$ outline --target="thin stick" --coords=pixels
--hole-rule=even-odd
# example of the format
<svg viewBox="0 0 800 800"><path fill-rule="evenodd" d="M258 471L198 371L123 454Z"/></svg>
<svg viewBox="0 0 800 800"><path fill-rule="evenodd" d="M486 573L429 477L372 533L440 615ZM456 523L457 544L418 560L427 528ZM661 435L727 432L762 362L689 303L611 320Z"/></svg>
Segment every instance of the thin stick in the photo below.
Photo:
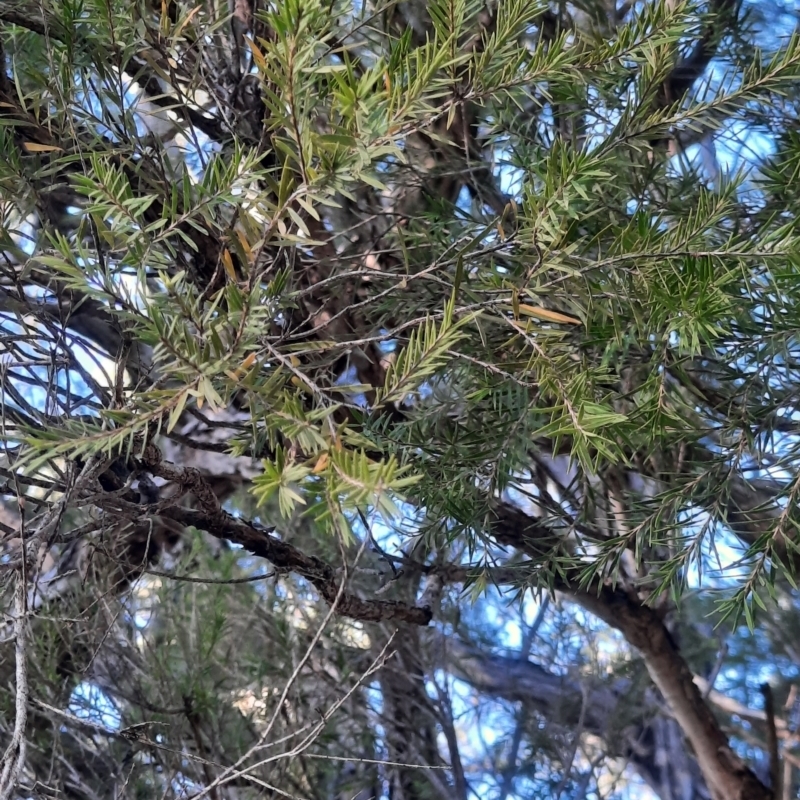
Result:
<svg viewBox="0 0 800 800"><path fill-rule="evenodd" d="M16 694L15 703L16 717L11 741L0 762L2 769L0 773L0 800L9 800L14 793L25 761L26 749L25 735L27 722L29 686L28 681L26 639L27 609L27 594L24 570L20 570L15 591L14 611L15 615L14 624L16 671ZM23 553L23 565L25 560Z"/></svg>
<svg viewBox="0 0 800 800"><path fill-rule="evenodd" d="M780 787L782 778L778 747L778 742L773 694L771 686L766 683L761 686L761 691L764 697L765 711L767 718L767 743L769 755L769 765L772 789L776 798L780 798L782 794Z"/></svg>

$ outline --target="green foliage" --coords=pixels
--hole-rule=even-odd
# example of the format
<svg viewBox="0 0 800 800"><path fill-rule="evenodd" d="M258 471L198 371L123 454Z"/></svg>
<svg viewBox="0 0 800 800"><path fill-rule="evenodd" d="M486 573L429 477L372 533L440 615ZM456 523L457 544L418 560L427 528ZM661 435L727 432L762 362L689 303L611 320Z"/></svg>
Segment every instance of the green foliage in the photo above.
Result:
<svg viewBox="0 0 800 800"><path fill-rule="evenodd" d="M664 97L662 89L696 24L685 3L652 2L613 28L548 29L546 3L503 0L487 27L484 2L445 0L425 4L425 36L410 22L398 26L390 3L356 13L350 3L291 0L258 10L252 35L241 41L258 87L257 136L242 130L241 76L209 74L198 45L228 29L207 7L146 10L138 4L54 1L45 8L48 35L6 24L1 35L14 64L0 126L0 193L6 206L1 237L15 263L8 284L71 302L64 329L88 306L114 333L102 341L76 326L72 334L118 365L60 367L52 377L60 399L45 412L29 397L9 395L2 439L16 465L30 478L58 473L67 459L142 453L147 443L179 438L185 421L235 408L247 417L225 441L225 454L255 458L264 465L251 490L261 509L275 501L284 519L305 512L330 533L341 531L353 512L373 509L394 520L404 500L430 515L429 540L450 543L459 537L474 551L497 500L511 490L542 497L530 465L563 456L573 476L540 517L553 529L579 537L567 560L587 578L616 572L625 549L650 563L660 590L678 591L715 530L727 527L743 539L750 571L721 606L722 615L753 615L779 576L791 576L796 545L795 481L773 479L770 512L758 533L732 518L747 460L772 476L797 473L793 430L796 333L800 324L796 174L799 138L766 108L791 99L800 73L800 39L794 35L767 56L757 51L705 96ZM665 166L663 140L756 121L776 136L776 151L752 172L734 172L706 182L690 162ZM648 489L623 487L626 520L600 509L598 485L630 472ZM56 184L70 197L58 216L42 201ZM78 373L92 402L72 403L66 385ZM57 317L50 313L31 326L43 337ZM136 81L151 97L134 101L130 84ZM130 353L146 347L147 365L134 364ZM496 188L504 181L517 187L512 198ZM790 438L765 444L780 427ZM34 235L25 228L32 213L39 216ZM704 522L685 525L701 508Z"/></svg>

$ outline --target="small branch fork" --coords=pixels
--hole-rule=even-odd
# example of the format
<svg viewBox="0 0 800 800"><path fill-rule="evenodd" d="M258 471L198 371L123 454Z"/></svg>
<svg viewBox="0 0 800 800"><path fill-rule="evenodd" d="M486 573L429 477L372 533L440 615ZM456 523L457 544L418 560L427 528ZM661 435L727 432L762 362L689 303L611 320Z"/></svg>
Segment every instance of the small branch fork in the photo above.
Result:
<svg viewBox="0 0 800 800"><path fill-rule="evenodd" d="M340 588L336 570L329 564L314 556L308 555L274 535L273 531L234 517L222 509L212 489L199 471L191 468L179 468L162 460L160 451L151 444L146 449L142 460L143 466L155 475L180 485L193 494L197 502L196 510L175 506L161 510L160 515L171 519L185 526L194 526L218 538L228 540L240 545L255 555L269 560L278 570L294 572L310 582L328 603L332 604L339 595ZM344 591L339 598L336 609L339 614L358 620L374 622L391 620L422 626L428 625L432 618L431 607L418 607L399 602L372 599L364 600Z"/></svg>

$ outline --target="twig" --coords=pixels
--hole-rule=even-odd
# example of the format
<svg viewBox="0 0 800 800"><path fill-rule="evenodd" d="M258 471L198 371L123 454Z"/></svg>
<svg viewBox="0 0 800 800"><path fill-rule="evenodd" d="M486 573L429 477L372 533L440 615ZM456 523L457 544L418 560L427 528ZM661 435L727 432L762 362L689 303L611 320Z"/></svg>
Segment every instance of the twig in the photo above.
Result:
<svg viewBox="0 0 800 800"><path fill-rule="evenodd" d="M214 793L217 787L240 774L240 767L255 753L264 745L271 733L280 714L289 692L309 659L336 611L338 605L345 593L346 575L340 582L337 594L332 603L325 617L285 685L272 716L257 742L231 766L224 770L215 780L211 782L202 790L193 796L190 800L199 800L208 794ZM310 735L314 735L315 726Z"/></svg>
<svg viewBox="0 0 800 800"><path fill-rule="evenodd" d="M553 796L558 800L560 799L569 781L571 773L581 738L584 732L587 707L588 705L588 690L584 682L581 684L582 698L582 703L578 723L573 735L573 741L569 757L565 766L564 773L561 781Z"/></svg>
<svg viewBox="0 0 800 800"><path fill-rule="evenodd" d="M723 642L714 665L708 677L708 683L702 694L704 700L707 700L714 687L714 685L723 665L728 652L728 647L727 643Z"/></svg>
<svg viewBox="0 0 800 800"><path fill-rule="evenodd" d="M13 795L25 761L26 749L25 737L27 722L29 687L28 680L26 638L27 612L27 594L24 570L25 559L23 557L23 566L19 573L15 591L14 611L15 615L14 624L16 671L16 697L15 706L16 716L11 741L0 762L2 769L0 773L0 800L9 800Z"/></svg>
<svg viewBox="0 0 800 800"><path fill-rule="evenodd" d="M782 781L783 796L779 800L791 800L793 791L793 765L788 758L784 758ZM796 684L792 684L784 707L787 719L789 719L796 702L798 692ZM784 754L787 747L791 746L791 742L784 742ZM793 728L789 727L790 736Z"/></svg>
<svg viewBox="0 0 800 800"><path fill-rule="evenodd" d="M771 784L774 795L778 799L782 794L780 786L782 775L780 764L773 692L770 684L766 683L761 686L761 691L764 697L765 710L767 718L767 728L766 732Z"/></svg>
<svg viewBox="0 0 800 800"><path fill-rule="evenodd" d="M273 578L277 574L275 571L258 575L240 578L218 579L186 575L179 575L164 571L151 569L141 569L141 573L151 575L181 582L186 582L210 585L236 585L256 582Z"/></svg>
<svg viewBox="0 0 800 800"><path fill-rule="evenodd" d="M513 788L513 782L517 769L516 763L523 736L528 719L527 707L523 704L514 730L507 766L503 773L499 800L506 800ZM537 614L532 624L525 634L520 653L520 657L527 662L530 654L531 647L549 607L549 595L543 595Z"/></svg>

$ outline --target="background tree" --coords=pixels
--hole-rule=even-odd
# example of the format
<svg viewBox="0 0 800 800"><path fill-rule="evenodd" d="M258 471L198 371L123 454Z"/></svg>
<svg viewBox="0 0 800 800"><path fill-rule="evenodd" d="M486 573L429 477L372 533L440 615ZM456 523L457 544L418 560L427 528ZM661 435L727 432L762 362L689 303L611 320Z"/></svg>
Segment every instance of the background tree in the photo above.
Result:
<svg viewBox="0 0 800 800"><path fill-rule="evenodd" d="M382 798L409 800L534 797L753 800L796 797L797 552L799 245L796 221L800 52L794 9L774 4L509 0L363 3L314 0L222 4L140 0L0 0L0 248L2 574L6 613L0 657L1 797Z"/></svg>

